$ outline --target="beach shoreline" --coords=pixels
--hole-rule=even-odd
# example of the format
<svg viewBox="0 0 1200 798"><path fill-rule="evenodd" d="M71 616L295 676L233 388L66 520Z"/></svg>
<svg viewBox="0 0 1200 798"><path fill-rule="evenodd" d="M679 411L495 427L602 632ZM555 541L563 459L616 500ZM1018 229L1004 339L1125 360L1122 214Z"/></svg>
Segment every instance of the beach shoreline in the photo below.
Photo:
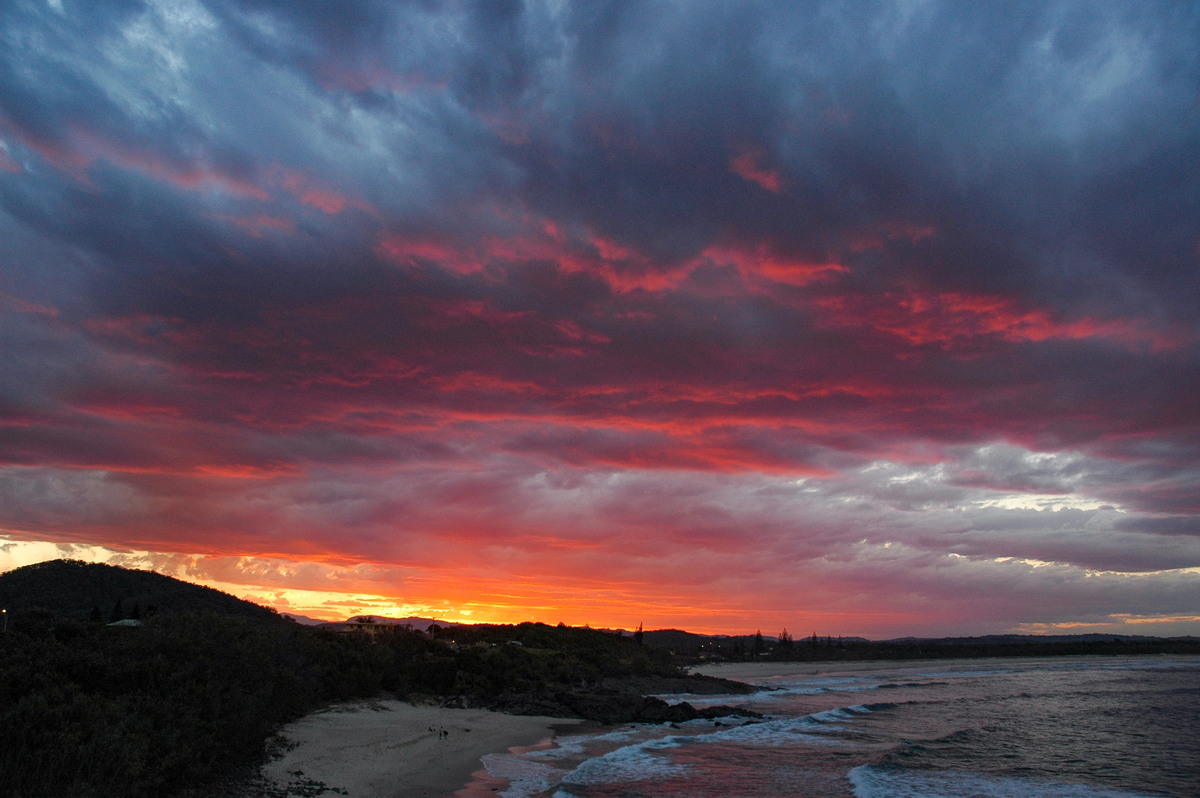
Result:
<svg viewBox="0 0 1200 798"><path fill-rule="evenodd" d="M487 710L419 706L396 700L373 700L338 703L293 722L281 729L284 753L263 765L258 775L273 790L319 786L351 798L474 798L503 789L503 782L490 776L481 762L483 756L516 748L552 745L555 734L585 721L552 717L510 715Z"/></svg>
<svg viewBox="0 0 1200 798"><path fill-rule="evenodd" d="M316 787L351 798L485 798L504 790L509 784L486 769L485 756L552 747L558 735L587 734L598 729L594 721L544 716L511 715L490 710L415 705L397 700L378 699L334 704L287 725L278 733L283 753L260 767L258 777L264 795L313 794ZM1064 662L1095 657L977 658L807 662L746 662L716 663L688 668L693 673L752 683L786 675L832 675L897 670L982 666L992 668L1037 663Z"/></svg>

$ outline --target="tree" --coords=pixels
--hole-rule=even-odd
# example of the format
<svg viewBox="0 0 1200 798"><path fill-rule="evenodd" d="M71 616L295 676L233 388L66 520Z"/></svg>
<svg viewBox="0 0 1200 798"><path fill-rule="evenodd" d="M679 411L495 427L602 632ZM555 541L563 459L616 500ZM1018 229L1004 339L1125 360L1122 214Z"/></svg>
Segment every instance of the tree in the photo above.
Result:
<svg viewBox="0 0 1200 798"><path fill-rule="evenodd" d="M763 637L760 630L757 630L754 636L752 646L752 655L756 658L764 651L764 644Z"/></svg>
<svg viewBox="0 0 1200 798"><path fill-rule="evenodd" d="M644 633L643 624L640 622L638 627L634 633L633 638L635 642L639 645L643 644L644 637Z"/></svg>

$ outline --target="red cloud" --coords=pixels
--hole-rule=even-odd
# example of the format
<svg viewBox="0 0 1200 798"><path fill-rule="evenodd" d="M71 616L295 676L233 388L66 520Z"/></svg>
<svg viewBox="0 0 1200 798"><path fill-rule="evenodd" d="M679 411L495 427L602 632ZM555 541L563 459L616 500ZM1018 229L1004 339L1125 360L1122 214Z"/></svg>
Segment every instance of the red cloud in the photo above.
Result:
<svg viewBox="0 0 1200 798"><path fill-rule="evenodd" d="M1108 339L1129 346L1146 345L1157 351L1180 346L1182 339L1177 335L1154 330L1140 320L1087 318L1057 321L1048 309L1022 307L1016 299L994 295L909 290L905 292L876 295L839 294L818 298L815 302L825 313L827 323L842 326L865 326L896 336L914 345L933 345L948 349L969 345L982 338L991 338L1011 343L1039 342L1054 339L1076 340L1094 338Z"/></svg>
<svg viewBox="0 0 1200 798"><path fill-rule="evenodd" d="M36 153L45 161L78 181L87 183L86 171L94 159L93 155L76 151L67 140L55 139L42 135L33 133L0 117L0 129L6 130L15 141ZM18 168L5 171L21 171L20 165L10 159L5 148L0 147L0 159Z"/></svg>
<svg viewBox="0 0 1200 798"><path fill-rule="evenodd" d="M152 151L135 149L84 129L77 129L73 137L82 150L94 158L104 159L122 168L142 173L154 179L169 183L184 190L204 192L219 191L235 196L263 201L269 200L269 196L265 190L244 177L231 174L217 167L199 160L181 163L170 160Z"/></svg>
<svg viewBox="0 0 1200 798"><path fill-rule="evenodd" d="M779 255L762 244L747 248L729 244L714 244L695 258L673 263L656 262L632 248L591 232L568 233L551 221L527 219L520 221L518 232L505 237L487 236L467 242L391 233L381 239L377 250L389 260L410 267L423 264L461 275L481 273L490 265L513 266L528 262L549 262L567 274L582 273L603 279L612 290L620 294L642 291L661 293L679 290L696 269L711 263L734 265L748 283L762 285L780 283L801 286L850 271L843 265L834 261L815 262Z"/></svg>
<svg viewBox="0 0 1200 798"><path fill-rule="evenodd" d="M730 263L736 266L745 278L800 286L841 273L850 271L844 266L835 262L810 262L782 257L771 252L765 247L759 246L750 251L726 246L711 246L702 255L717 263Z"/></svg>
<svg viewBox="0 0 1200 798"><path fill-rule="evenodd" d="M0 305L5 305L10 307L21 313L53 318L59 316L59 310L53 307L36 303L2 292L0 292Z"/></svg>
<svg viewBox="0 0 1200 798"><path fill-rule="evenodd" d="M418 237L399 234L393 234L384 236L378 245L377 250L382 256L400 265L415 268L426 264L462 275L470 274L482 271L483 265L478 259L467 253L460 252L453 244L426 237Z"/></svg>
<svg viewBox="0 0 1200 798"><path fill-rule="evenodd" d="M374 208L363 200L350 198L332 188L320 184L303 172L274 165L268 171L271 180L289 193L298 198L301 203L314 207L329 215L340 214L346 207L352 207L375 214Z"/></svg>
<svg viewBox="0 0 1200 798"><path fill-rule="evenodd" d="M761 150L749 150L734 158L730 164L730 170L747 181L752 182L772 193L781 193L783 189L782 179L777 172L762 166L761 162L765 155Z"/></svg>
<svg viewBox="0 0 1200 798"><path fill-rule="evenodd" d="M76 126L68 131L64 142L47 142L31 136L17 136L21 141L57 167L83 182L88 182L86 173L97 160L104 160L121 168L137 172L187 191L200 192L219 191L236 197L264 202L273 200L266 188L246 177L233 174L199 158L186 162L168 158L151 150L134 148L82 127ZM267 185L281 188L305 204L332 216L350 207L376 214L370 204L323 185L302 172L275 164L264 171ZM239 223L254 235L260 235L264 229L281 229L288 224L275 217L260 215L229 220ZM0 146L0 169L19 172L20 166L10 159Z"/></svg>

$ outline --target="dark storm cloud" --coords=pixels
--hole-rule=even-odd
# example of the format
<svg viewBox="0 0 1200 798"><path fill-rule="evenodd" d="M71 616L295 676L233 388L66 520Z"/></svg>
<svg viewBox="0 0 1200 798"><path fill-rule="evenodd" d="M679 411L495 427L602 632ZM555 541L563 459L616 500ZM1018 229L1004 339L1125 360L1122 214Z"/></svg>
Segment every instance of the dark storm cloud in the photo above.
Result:
<svg viewBox="0 0 1200 798"><path fill-rule="evenodd" d="M833 592L858 576L937 602L981 579L1017 578L1034 596L1062 572L1162 572L1154 587L1191 595L1200 454L1197 279L1200 256L1200 10L1187 4L1104 3L428 3L175 0L120 4L19 0L0 9L0 398L0 526L23 534L134 545L158 535L167 549L432 560L483 546L508 567L638 580L671 557L688 559L688 579L748 588L764 568L780 596L797 567ZM1110 613L1131 587L1093 593L1066 579ZM905 572L956 575L922 590ZM745 551L736 564L706 556Z"/></svg>
<svg viewBox="0 0 1200 798"><path fill-rule="evenodd" d="M582 222L599 234L668 259L694 255L715 240L766 242L781 252L853 261L856 279L912 280L1036 295L1064 309L1156 304L1158 312L1178 317L1174 290L1194 277L1194 161L1196 61L1186 32L1196 30L1195 13L1178 6L1149 17L1121 4L1079 16L1078 8L1029 6L1020 14L977 5L912 9L902 5L810 6L806 11L730 3L699 14L662 5L569 6L559 18L542 9L488 4L438 11L419 5L353 4L335 16L320 5L263 3L208 5L227 41L210 55L191 40L170 51L185 58L194 102L167 103L151 84L140 93L151 111L130 118L129 99L110 82L130 78L129 67L109 57L104 81L88 71L133 12L128 9L105 26L85 27L94 15L42 10L35 22L18 16L13 28L37 31L5 76L5 115L21 136L67 150L74 125L153 153L168 167L203 165L229 181L267 182L271 156L340 172L374 202L387 202L360 159L368 135L410 171L425 171L413 156L444 170L440 189L421 179L390 193L392 208L428 213L460 184L494 170L535 209L561 222ZM389 94L362 111L363 92L318 72L356 69L372 91L388 93L392 77L413 75L444 90ZM893 236L881 251L852 252L847 240L877 235L890 224L932 229L919 242ZM749 153L789 189L777 195L738 175L730 164ZM160 198L103 191L111 216L143 216ZM482 121L502 115L523 129L514 144L497 141ZM286 110L272 98L287 89L287 69L312 80ZM280 121L290 115L310 118L317 136ZM101 217L78 233L92 238L111 220ZM194 235L165 227L162 239L189 241ZM322 149L340 144L343 160L335 165ZM83 42L81 58L61 58L64 49ZM265 58L277 68L251 71L244 68ZM374 126L346 120L375 111ZM430 47L434 29L443 31L445 48ZM472 174L452 166L466 156ZM77 214L87 203L67 197ZM1099 69L1095 86L1081 81Z"/></svg>
<svg viewBox="0 0 1200 798"><path fill-rule="evenodd" d="M1033 290L1068 306L1092 299L1118 305L1127 286L1153 294L1158 302L1172 304L1170 287L1186 275L1149 275L1135 265L1145 254L1136 243L1153 239L1157 264L1194 258L1195 231L1188 228L1197 167L1179 156L1196 148L1197 122L1194 94L1198 63L1185 31L1197 32L1195 10L1176 5L1161 17L1141 15L1129 4L1089 8L1083 21L1078 7L1027 5L1022 12L980 4L909 7L900 4L809 7L808 14L777 6L723 5L701 14L637 4L610 8L572 7L563 26L581 42L573 62L585 91L556 106L550 98L551 124L535 142L530 169L536 206L561 216L572 212L601 232L666 257L694 254L715 236L760 240L812 257L847 256L845 239L897 221L939 231L915 258L858 264L915 279L1017 292ZM756 152L791 190L777 197L732 173L728 165L745 151ZM1110 241L1118 236L1132 245L1119 257ZM1152 185L1167 190L1146 205ZM1096 219L1106 218L1101 241Z"/></svg>

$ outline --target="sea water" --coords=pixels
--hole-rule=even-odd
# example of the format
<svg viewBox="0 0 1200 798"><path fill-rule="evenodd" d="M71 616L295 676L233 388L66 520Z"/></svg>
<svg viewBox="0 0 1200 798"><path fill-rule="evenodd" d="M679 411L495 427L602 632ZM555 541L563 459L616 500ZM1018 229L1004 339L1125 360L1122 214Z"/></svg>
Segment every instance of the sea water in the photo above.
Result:
<svg viewBox="0 0 1200 798"><path fill-rule="evenodd" d="M1200 796L1200 658L1146 657L903 663L887 670L819 674L820 663L797 664L795 674L753 681L764 690L749 696L669 696L698 706L724 704L741 706L765 714L763 721L746 724L742 718L660 725L632 724L593 734L560 737L552 748L484 757L489 772L509 783L499 794L505 798L698 798L707 796L838 798L958 798Z"/></svg>

